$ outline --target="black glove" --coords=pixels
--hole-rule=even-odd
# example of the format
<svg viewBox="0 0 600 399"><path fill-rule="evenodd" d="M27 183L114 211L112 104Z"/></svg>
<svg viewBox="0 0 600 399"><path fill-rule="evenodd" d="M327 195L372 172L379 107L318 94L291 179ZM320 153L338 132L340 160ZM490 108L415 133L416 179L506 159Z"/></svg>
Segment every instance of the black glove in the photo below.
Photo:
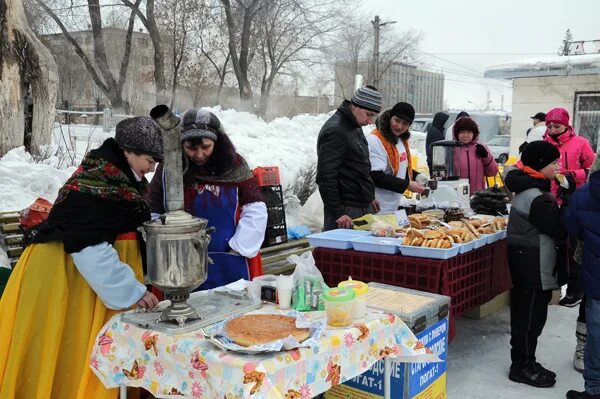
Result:
<svg viewBox="0 0 600 399"><path fill-rule="evenodd" d="M484 159L488 157L488 152L484 146L480 144L476 144L476 156L479 158Z"/></svg>

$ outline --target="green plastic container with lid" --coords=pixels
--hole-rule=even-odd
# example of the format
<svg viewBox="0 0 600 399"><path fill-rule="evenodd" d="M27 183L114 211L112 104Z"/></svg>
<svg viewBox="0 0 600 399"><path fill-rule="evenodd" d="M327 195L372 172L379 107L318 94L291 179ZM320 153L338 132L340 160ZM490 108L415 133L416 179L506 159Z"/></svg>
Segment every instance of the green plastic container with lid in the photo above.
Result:
<svg viewBox="0 0 600 399"><path fill-rule="evenodd" d="M323 294L327 323L329 326L336 327L347 327L352 325L354 301L355 301L356 295L352 288L336 287L326 290Z"/></svg>

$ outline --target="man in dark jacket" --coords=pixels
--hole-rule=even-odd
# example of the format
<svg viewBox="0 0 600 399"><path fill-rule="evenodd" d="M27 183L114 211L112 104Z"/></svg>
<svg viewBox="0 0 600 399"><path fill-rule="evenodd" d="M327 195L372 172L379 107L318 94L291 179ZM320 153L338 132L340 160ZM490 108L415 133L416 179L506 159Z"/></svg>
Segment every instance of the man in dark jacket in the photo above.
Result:
<svg viewBox="0 0 600 399"><path fill-rule="evenodd" d="M444 140L444 126L449 118L448 114L444 112L439 112L434 115L432 123L427 129L426 142L426 149L427 163L430 173L432 169L432 153L431 144L438 141Z"/></svg>
<svg viewBox="0 0 600 399"><path fill-rule="evenodd" d="M381 110L382 100L380 93L373 86L367 86L356 90L350 101L345 101L323 126L318 136L317 147L318 162L316 179L324 206L324 231L339 228L352 228L352 219L378 211L378 204L374 199L374 183L370 176L371 166L370 167L368 144L361 127L374 123L375 118Z"/></svg>
<svg viewBox="0 0 600 399"><path fill-rule="evenodd" d="M585 311L587 326L587 337L585 342L584 361L584 368L583 372L585 384L585 392L570 391L566 394L568 399L600 399L600 249L600 171L593 171L599 169L597 157L597 161L592 166L589 182L581 187L571 196L567 212L566 221L567 231L571 237L583 240L583 260L581 264L581 279L586 297Z"/></svg>
<svg viewBox="0 0 600 399"><path fill-rule="evenodd" d="M550 387L555 384L556 374L544 368L541 364L537 363L535 354L538 338L541 334L547 318L548 306L552 296L552 290L559 288L556 276L557 254L556 246L566 239L566 235L557 201L550 193L550 182L554 179L560 154L556 147L547 142L537 141L527 146L522 154L521 161L516 167L506 173L505 186L515 193L509 217L508 232L508 261L513 284L510 294L511 332L511 364L509 376L510 380L541 388Z"/></svg>

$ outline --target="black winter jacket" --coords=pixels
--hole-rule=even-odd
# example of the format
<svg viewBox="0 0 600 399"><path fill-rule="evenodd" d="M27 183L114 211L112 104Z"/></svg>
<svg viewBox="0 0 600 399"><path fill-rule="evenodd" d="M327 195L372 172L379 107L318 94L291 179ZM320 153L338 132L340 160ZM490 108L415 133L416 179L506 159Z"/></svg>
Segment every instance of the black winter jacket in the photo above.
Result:
<svg viewBox="0 0 600 399"><path fill-rule="evenodd" d="M550 181L536 178L519 169L515 168L507 172L505 182L508 189L515 193L510 213L507 233L508 245L508 262L514 286L530 289L548 290L558 288L558 272L557 265L562 267L563 261L559 260L562 253L558 248L563 246L566 237L566 233L561 212L555 199L550 193Z"/></svg>
<svg viewBox="0 0 600 399"><path fill-rule="evenodd" d="M319 134L317 144L317 153L318 157L316 181L323 201L325 214L338 218L343 215L345 206L367 208L374 199L374 183L370 176L370 164L367 140L351 111L349 101L344 101L335 113L324 124Z"/></svg>
<svg viewBox="0 0 600 399"><path fill-rule="evenodd" d="M444 130L444 126L446 122L449 118L448 114L443 112L439 112L434 115L432 123L427 129L426 142L426 148L427 164L431 172L432 166L432 153L431 144L435 142L440 141L445 139Z"/></svg>

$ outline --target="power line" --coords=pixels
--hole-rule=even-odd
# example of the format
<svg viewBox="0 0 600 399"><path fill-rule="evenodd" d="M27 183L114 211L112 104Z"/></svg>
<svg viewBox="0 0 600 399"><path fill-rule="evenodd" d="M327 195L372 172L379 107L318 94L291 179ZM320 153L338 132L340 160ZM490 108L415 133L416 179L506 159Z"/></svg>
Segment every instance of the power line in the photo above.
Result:
<svg viewBox="0 0 600 399"><path fill-rule="evenodd" d="M478 82L470 81L455 79L444 79L445 81L449 81L456 82L472 84L485 85L497 86L502 87L508 89L512 87L501 85L503 84L498 83L494 83Z"/></svg>
<svg viewBox="0 0 600 399"><path fill-rule="evenodd" d="M429 53L416 49L415 51L419 52L423 54L431 56L431 57L439 59L443 61L457 66L476 73L479 74L483 75L483 72L474 69L457 63L438 56Z"/></svg>

